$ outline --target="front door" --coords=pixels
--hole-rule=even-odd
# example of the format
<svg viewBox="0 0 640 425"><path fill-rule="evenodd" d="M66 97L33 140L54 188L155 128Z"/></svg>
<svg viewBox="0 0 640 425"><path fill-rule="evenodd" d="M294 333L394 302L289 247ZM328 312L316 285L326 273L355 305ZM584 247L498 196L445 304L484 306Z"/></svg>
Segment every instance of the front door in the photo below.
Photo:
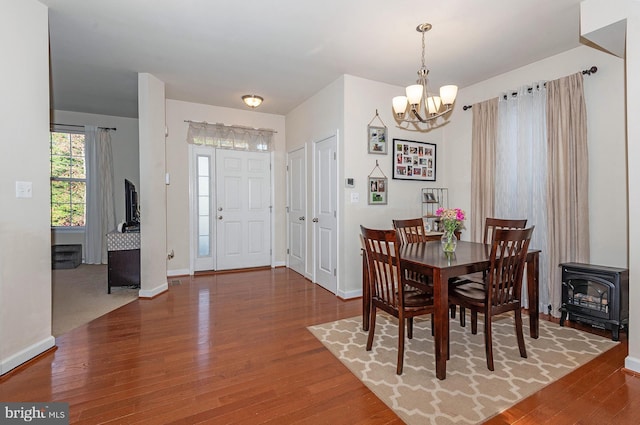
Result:
<svg viewBox="0 0 640 425"><path fill-rule="evenodd" d="M270 153L249 152L219 149L216 152L216 196L215 203L216 243L216 270L223 270L271 265L271 226Z"/></svg>

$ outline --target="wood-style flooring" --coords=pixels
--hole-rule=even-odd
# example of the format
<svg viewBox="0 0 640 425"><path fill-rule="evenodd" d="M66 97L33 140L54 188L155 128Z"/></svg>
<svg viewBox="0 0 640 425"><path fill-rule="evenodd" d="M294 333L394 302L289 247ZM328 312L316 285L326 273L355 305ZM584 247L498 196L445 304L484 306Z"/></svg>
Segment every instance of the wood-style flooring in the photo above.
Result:
<svg viewBox="0 0 640 425"><path fill-rule="evenodd" d="M169 291L151 300L138 300L57 338L57 348L0 378L0 401L60 401L70 403L70 422L82 424L198 424L402 424L401 420L372 393L306 330L306 326L361 315L361 299L342 301L288 268L179 278L180 285L169 285ZM626 336L623 332L623 343L491 420L489 424L613 424L640 423L640 378L621 372L627 350Z"/></svg>

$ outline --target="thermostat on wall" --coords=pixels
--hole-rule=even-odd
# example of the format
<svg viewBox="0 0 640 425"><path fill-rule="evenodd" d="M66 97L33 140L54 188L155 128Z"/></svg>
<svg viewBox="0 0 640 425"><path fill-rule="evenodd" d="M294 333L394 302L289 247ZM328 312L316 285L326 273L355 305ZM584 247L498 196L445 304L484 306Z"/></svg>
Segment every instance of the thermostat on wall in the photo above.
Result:
<svg viewBox="0 0 640 425"><path fill-rule="evenodd" d="M346 178L345 180L345 184L347 188L353 188L355 186L354 182L354 178Z"/></svg>

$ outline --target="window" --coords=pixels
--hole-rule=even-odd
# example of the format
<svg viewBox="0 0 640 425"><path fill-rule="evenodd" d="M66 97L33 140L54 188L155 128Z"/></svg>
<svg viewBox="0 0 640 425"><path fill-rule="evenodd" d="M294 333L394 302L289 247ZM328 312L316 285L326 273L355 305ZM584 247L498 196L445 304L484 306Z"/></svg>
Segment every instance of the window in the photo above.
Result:
<svg viewBox="0 0 640 425"><path fill-rule="evenodd" d="M74 228L84 227L85 223L86 185L85 160L84 152L85 140L84 134L64 132L50 132L51 193L51 227Z"/></svg>

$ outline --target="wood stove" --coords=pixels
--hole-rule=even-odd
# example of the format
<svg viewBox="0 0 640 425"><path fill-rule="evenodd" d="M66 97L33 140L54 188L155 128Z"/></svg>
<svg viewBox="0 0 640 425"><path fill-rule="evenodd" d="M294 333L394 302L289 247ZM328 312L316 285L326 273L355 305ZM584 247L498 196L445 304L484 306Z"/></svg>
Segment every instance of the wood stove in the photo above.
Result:
<svg viewBox="0 0 640 425"><path fill-rule="evenodd" d="M627 269L578 263L562 263L562 300L560 326L563 326L568 315L568 320L583 322L599 328L611 330L613 341L619 341L619 329L628 327L629 312L628 301L629 285Z"/></svg>

